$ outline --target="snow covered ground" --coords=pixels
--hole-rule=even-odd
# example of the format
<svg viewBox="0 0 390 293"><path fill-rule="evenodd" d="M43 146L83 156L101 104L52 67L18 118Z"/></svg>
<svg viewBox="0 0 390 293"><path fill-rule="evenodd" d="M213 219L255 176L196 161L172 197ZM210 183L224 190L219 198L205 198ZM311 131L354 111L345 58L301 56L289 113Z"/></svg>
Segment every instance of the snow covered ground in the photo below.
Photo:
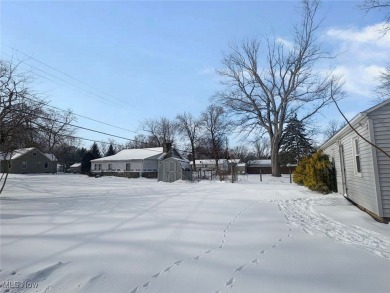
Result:
<svg viewBox="0 0 390 293"><path fill-rule="evenodd" d="M3 292L221 292L390 292L390 226L378 223L337 194L321 195L290 183L288 176L280 178L263 177L263 183L256 174L234 184L207 181L196 183L159 183L154 180L107 177L95 178L71 174L53 175L10 175L1 203L1 254L0 277Z"/></svg>

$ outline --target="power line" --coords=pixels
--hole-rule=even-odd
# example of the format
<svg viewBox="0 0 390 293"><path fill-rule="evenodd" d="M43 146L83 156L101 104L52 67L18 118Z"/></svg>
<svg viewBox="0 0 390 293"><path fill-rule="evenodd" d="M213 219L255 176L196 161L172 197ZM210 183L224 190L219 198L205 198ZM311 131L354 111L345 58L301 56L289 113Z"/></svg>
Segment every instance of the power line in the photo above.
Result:
<svg viewBox="0 0 390 293"><path fill-rule="evenodd" d="M109 136L126 140L131 141L138 143L147 144L147 143L124 137L119 136L112 134L107 133L89 128L62 121L60 121L56 119L51 118L42 116L34 113L31 113L20 110L15 109L14 111L22 113L27 115L31 115L36 117L39 118L44 119L58 123L66 124L73 127L101 134ZM69 137L82 139L82 138L74 136L66 135L61 135L63 136L67 136ZM178 149L176 150L186 153L192 153L190 152ZM159 152L157 151L151 150L147 148L145 148L145 150L155 152ZM42 127L42 125L37 124L35 121L34 123ZM56 135L60 135L62 134L58 134Z"/></svg>
<svg viewBox="0 0 390 293"><path fill-rule="evenodd" d="M71 112L72 114L79 117L105 125L116 128L122 130L137 134L141 134L138 132L134 131L111 124L95 119L82 115L76 113L72 111ZM31 98L26 97L26 99L28 99L34 102L36 102L43 105L44 107L48 107L59 110L64 112L68 112L69 111L55 106L49 105L42 101L42 102L35 100Z"/></svg>
<svg viewBox="0 0 390 293"><path fill-rule="evenodd" d="M79 114L76 113L72 111L72 114L79 117L108 126L122 130L136 134L140 135L142 134L136 131L132 130L131 130L121 127L105 122L92 118ZM39 103L44 105L42 106L48 107L62 111L67 112L69 111L55 106L49 105L45 102L41 102L37 100L35 100L31 98L26 97L26 99L28 99L34 102ZM44 76L37 74L39 73L34 72L34 74L51 81L54 82L56 82ZM30 66L32 66L23 61L20 61ZM63 80L55 76L52 77L54 77L63 81ZM11 57L10 55L6 54L7 56ZM101 101L104 102L106 101Z"/></svg>
<svg viewBox="0 0 390 293"><path fill-rule="evenodd" d="M118 107L121 105L116 102L112 101L110 101L104 97L96 94L79 86L75 84L65 80L52 74L47 72L28 63L22 60L19 61L24 64L31 67L59 80L65 83L69 84L74 87L80 89L89 95L97 97L98 98L94 98L97 100L104 103L109 104L109 102L114 105ZM51 81L53 81L43 76L36 73L36 72L32 72L35 74ZM3 54L11 58L13 57L8 54L3 52Z"/></svg>
<svg viewBox="0 0 390 293"><path fill-rule="evenodd" d="M6 44L2 44L9 48L29 58L34 60L39 63L68 77L74 80L91 88L99 92L101 92L115 99L120 102L125 103L123 100L116 97L111 94L98 89L97 88L90 85L81 80L70 75L36 58L21 51L20 50Z"/></svg>

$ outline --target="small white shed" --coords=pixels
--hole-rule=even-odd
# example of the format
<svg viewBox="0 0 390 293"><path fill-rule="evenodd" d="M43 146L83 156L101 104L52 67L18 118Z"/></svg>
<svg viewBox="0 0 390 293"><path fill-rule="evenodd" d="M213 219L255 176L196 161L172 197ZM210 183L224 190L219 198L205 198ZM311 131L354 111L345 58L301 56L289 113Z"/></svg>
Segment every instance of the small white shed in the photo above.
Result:
<svg viewBox="0 0 390 293"><path fill-rule="evenodd" d="M169 182L173 182L179 180L185 180L192 181L192 171L190 162L188 160L182 159L175 157L170 157L159 162L158 181Z"/></svg>
<svg viewBox="0 0 390 293"><path fill-rule="evenodd" d="M190 162L183 157L175 148L171 148L169 151L164 154L162 158L159 162L158 173L158 181L169 182L173 182L179 180L187 180L192 181L192 170Z"/></svg>
<svg viewBox="0 0 390 293"><path fill-rule="evenodd" d="M338 192L342 194L375 217L381 220L386 220L390 218L390 159L384 154L358 136L348 124L327 141L320 147L330 158L335 164ZM390 153L390 99L389 99L355 116L350 122L353 127L365 138L369 141L378 146L388 153Z"/></svg>

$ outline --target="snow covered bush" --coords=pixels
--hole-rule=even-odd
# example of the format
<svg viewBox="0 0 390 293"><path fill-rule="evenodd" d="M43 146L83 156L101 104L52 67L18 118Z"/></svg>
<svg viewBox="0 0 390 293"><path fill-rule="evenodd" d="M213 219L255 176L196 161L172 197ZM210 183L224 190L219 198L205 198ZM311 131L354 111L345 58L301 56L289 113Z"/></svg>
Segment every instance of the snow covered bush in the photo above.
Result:
<svg viewBox="0 0 390 293"><path fill-rule="evenodd" d="M294 172L294 182L300 185L303 185L307 187L311 190L317 191L321 192L325 194L330 192L335 191L334 177L334 170L332 162L329 159L328 155L324 154L322 150L319 150L310 157L306 157L300 161L297 167Z"/></svg>

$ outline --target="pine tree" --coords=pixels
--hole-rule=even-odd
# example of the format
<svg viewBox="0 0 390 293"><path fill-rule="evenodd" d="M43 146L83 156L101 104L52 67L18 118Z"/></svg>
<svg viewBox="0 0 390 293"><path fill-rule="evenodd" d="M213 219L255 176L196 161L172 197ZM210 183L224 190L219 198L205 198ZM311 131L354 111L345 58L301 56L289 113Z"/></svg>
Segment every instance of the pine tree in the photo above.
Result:
<svg viewBox="0 0 390 293"><path fill-rule="evenodd" d="M111 142L108 150L105 155L106 156L111 156L116 154L116 152L112 144L111 145Z"/></svg>
<svg viewBox="0 0 390 293"><path fill-rule="evenodd" d="M90 151L92 155L93 159L101 158L101 154L97 144L95 141L92 146Z"/></svg>
<svg viewBox="0 0 390 293"><path fill-rule="evenodd" d="M94 142L90 149L87 153L86 152L82 158L81 167L81 172L85 174L86 174L90 173L91 167L91 160L98 159L96 158L101 158L101 155L98 147L96 142Z"/></svg>
<svg viewBox="0 0 390 293"><path fill-rule="evenodd" d="M290 118L286 126L282 137L281 150L280 154L281 158L281 162L284 164L291 163L296 163L304 157L312 154L315 150L310 139L307 136L307 132L302 122L296 116Z"/></svg>

